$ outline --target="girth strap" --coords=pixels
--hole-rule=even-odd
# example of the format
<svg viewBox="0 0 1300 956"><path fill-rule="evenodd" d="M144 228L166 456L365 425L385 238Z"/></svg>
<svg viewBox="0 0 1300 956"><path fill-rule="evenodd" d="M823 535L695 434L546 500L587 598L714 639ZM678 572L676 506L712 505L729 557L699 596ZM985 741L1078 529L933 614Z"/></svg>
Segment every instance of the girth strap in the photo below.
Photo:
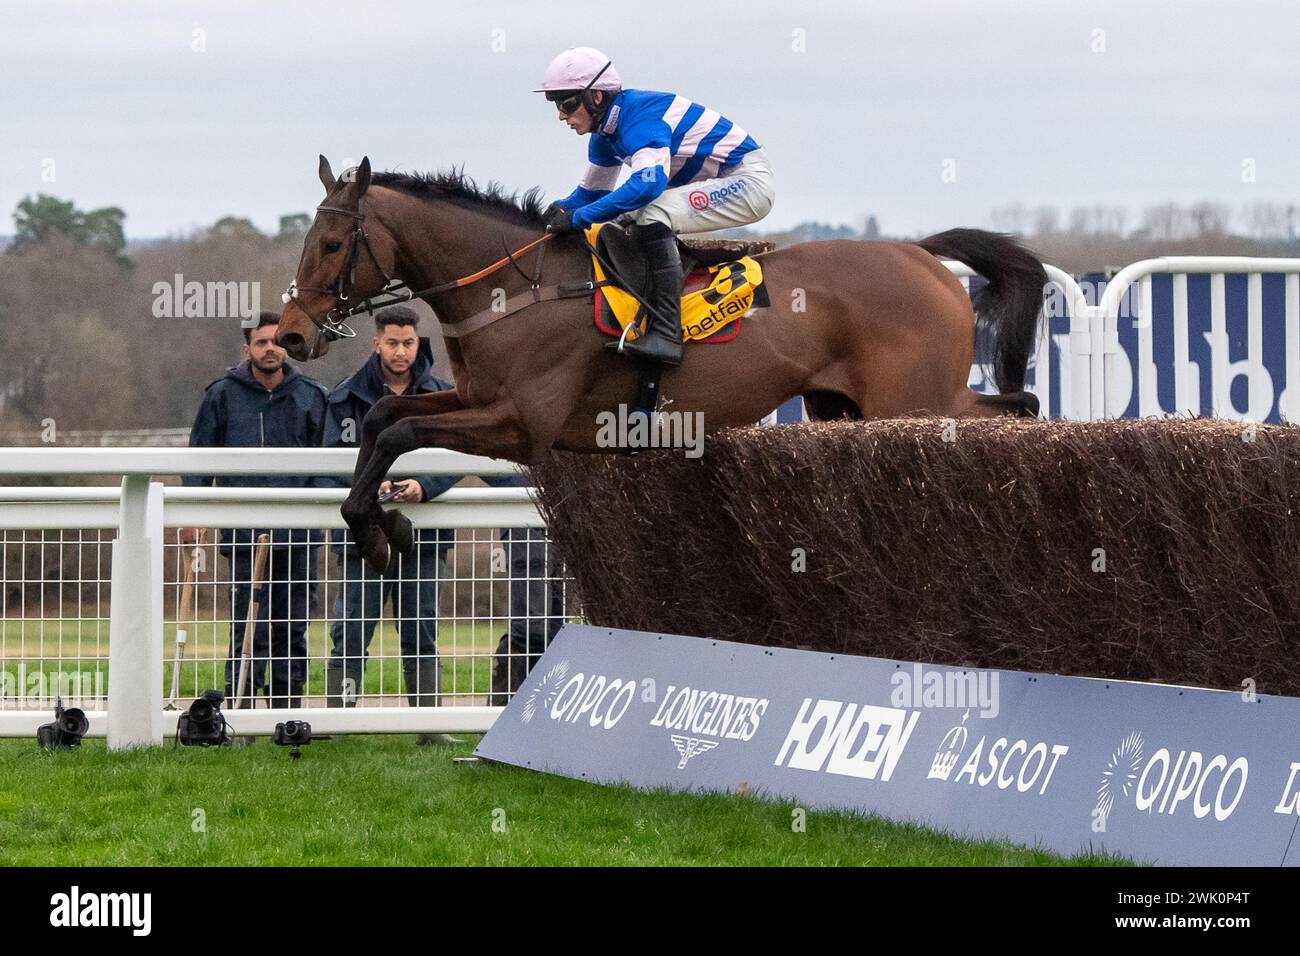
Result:
<svg viewBox="0 0 1300 956"><path fill-rule="evenodd" d="M598 288L610 284L606 281L599 282L587 281L579 283L562 284L543 288L535 287L507 299L503 308L487 308L462 321L451 323L445 321L441 323L442 336L455 338L463 337L534 304L557 299L591 296Z"/></svg>

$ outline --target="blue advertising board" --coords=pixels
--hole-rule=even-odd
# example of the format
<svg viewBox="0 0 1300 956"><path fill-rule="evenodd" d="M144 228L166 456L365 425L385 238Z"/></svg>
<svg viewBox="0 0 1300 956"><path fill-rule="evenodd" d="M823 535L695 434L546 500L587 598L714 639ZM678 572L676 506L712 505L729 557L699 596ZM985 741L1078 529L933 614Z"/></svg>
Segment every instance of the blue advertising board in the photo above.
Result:
<svg viewBox="0 0 1300 956"><path fill-rule="evenodd" d="M742 792L795 802L801 807L865 811L970 838L1006 839L1064 854L1108 851L1143 863L1276 866L1300 864L1300 848L1290 845L1300 816L1300 700L1237 692L931 665L731 643L691 637L566 624L476 751L483 758L593 782L690 791Z"/></svg>

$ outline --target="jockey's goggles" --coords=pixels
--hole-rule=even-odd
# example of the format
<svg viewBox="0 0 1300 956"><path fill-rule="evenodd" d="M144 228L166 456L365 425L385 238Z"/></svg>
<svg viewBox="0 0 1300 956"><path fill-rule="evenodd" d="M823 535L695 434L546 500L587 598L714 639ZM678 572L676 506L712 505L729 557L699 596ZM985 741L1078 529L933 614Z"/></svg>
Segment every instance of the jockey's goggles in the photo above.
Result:
<svg viewBox="0 0 1300 956"><path fill-rule="evenodd" d="M561 98L556 98L554 101L559 113L564 116L572 115L582 103L582 95L579 91L578 93L572 93Z"/></svg>

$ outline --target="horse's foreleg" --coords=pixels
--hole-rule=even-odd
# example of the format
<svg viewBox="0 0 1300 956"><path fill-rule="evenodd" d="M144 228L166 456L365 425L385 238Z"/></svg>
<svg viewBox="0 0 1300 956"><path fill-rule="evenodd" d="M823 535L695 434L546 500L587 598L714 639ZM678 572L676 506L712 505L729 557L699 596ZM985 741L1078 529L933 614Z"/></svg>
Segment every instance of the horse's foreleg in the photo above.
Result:
<svg viewBox="0 0 1300 956"><path fill-rule="evenodd" d="M363 474L366 463L380 434L391 425L407 417L435 415L457 410L465 407L454 389L418 395L385 396L374 405L361 424L361 437L353 478L354 489L359 477Z"/></svg>
<svg viewBox="0 0 1300 956"><path fill-rule="evenodd" d="M354 479L353 494L360 488L376 488L398 457L416 448L439 447L481 456L522 460L529 449L529 437L525 428L514 416L512 406L500 404L478 408L465 408L440 414L404 418L384 429L374 441L371 454ZM409 521L399 511L379 512L365 541L357 537L363 555L373 569L382 573L393 558L392 545L409 546L412 538ZM368 500L374 502L373 492Z"/></svg>
<svg viewBox="0 0 1300 956"><path fill-rule="evenodd" d="M360 424L361 434L351 491L340 510L358 546L365 553L388 548L379 529L389 523L376 499L378 487L387 472L387 466L378 479L372 482L365 480L368 464L373 457L378 438L385 430L404 418L445 413L464 408L455 389L417 395L387 396L375 404L361 423L353 423L353 428Z"/></svg>

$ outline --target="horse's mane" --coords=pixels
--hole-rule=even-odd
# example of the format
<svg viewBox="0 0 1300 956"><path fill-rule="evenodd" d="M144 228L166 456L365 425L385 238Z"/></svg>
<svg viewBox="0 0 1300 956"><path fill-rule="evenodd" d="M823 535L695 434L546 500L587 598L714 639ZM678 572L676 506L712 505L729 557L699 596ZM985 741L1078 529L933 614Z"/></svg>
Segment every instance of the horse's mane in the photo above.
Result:
<svg viewBox="0 0 1300 956"><path fill-rule="evenodd" d="M502 185L490 180L485 188L481 188L458 167L449 170L430 173L402 173L391 171L377 172L372 177L372 184L389 188L420 198L447 200L467 208L484 209L502 214L508 219L521 225L540 228L544 225L540 186L531 188L520 197L515 193L506 194Z"/></svg>

